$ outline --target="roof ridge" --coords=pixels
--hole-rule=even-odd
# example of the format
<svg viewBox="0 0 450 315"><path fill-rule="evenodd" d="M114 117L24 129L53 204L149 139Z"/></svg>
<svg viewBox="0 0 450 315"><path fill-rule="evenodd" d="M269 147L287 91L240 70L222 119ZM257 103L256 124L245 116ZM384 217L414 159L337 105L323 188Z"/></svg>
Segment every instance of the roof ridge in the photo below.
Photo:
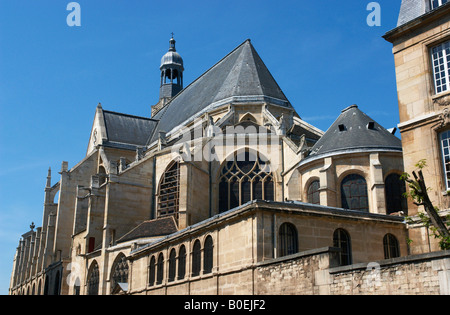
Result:
<svg viewBox="0 0 450 315"><path fill-rule="evenodd" d="M275 79L271 72L253 45L250 45L251 49L251 53L253 57L254 63L255 61L255 66L259 80L262 84L261 79L261 72L260 74L261 69L257 67L256 60L257 57L258 61L258 62L262 63L263 66L267 71L270 77L275 84L279 92L283 95L287 102L289 106L293 107L290 103L289 99L288 99L276 80ZM268 87L264 87L261 83L260 89L261 87L262 94L264 95L266 94L264 90L264 89Z"/></svg>
<svg viewBox="0 0 450 315"><path fill-rule="evenodd" d="M108 113L118 115L125 116L133 118L143 119L158 122L156 121L160 121L159 120L147 117L140 116L128 114L116 112L115 111L105 110L103 108L103 112L106 113Z"/></svg>

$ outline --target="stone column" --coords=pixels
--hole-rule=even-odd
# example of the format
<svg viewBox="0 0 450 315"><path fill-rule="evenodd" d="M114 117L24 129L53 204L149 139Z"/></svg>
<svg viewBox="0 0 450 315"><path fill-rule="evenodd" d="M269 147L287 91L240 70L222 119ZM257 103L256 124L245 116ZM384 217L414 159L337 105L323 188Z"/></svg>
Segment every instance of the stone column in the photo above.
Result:
<svg viewBox="0 0 450 315"><path fill-rule="evenodd" d="M386 214L385 195L385 187L383 177L382 163L379 160L379 153L371 153L369 159L370 157L370 173L371 181L370 179L371 184L369 194L370 192L371 207L370 212L382 214Z"/></svg>

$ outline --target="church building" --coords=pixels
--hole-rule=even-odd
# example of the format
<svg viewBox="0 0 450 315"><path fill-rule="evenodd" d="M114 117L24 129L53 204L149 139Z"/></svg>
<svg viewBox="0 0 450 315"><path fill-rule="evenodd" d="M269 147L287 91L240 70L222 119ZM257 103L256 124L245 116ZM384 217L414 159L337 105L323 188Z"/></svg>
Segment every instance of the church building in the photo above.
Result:
<svg viewBox="0 0 450 315"><path fill-rule="evenodd" d="M336 110L336 121L324 132L304 121L287 98L250 41L246 40L186 87L183 80L184 64L173 36L169 42L169 50L161 59L159 100L151 109L150 117L139 117L107 110L100 104L96 106L85 158L71 168L63 161L57 180L49 168L46 184L42 224L23 234L14 259L10 288L10 295L100 295L123 294L135 295L208 294L214 295L317 294L450 294L450 253L426 249L428 239L416 236L404 217L418 213L403 196L407 188L400 177L404 170L405 142L364 113L364 106L347 104ZM430 22L433 27L449 17L447 5L434 10L438 16ZM391 36L401 36L407 21L393 32ZM401 131L408 126L415 122L401 123Z"/></svg>

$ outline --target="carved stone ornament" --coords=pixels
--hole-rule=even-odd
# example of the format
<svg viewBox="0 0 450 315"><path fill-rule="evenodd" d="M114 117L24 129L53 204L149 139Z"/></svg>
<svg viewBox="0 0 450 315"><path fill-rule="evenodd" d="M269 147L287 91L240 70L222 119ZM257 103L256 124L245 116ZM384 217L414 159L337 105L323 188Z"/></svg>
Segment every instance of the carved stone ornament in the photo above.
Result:
<svg viewBox="0 0 450 315"><path fill-rule="evenodd" d="M433 101L434 104L440 106L449 106L450 104L450 95L446 95L435 99Z"/></svg>
<svg viewBox="0 0 450 315"><path fill-rule="evenodd" d="M439 118L441 122L440 125L440 127L445 127L449 125L450 123L450 112L449 108L445 108L442 113L442 114L439 115Z"/></svg>
<svg viewBox="0 0 450 315"><path fill-rule="evenodd" d="M94 129L93 138L93 144L96 145L97 143L97 129Z"/></svg>

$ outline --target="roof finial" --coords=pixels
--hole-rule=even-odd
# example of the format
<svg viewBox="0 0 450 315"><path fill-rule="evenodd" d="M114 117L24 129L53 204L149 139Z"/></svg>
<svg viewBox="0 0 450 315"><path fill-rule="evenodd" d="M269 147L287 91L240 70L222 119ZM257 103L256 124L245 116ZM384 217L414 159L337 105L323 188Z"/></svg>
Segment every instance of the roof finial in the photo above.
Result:
<svg viewBox="0 0 450 315"><path fill-rule="evenodd" d="M176 42L173 36L174 36L174 35L173 31L171 34L172 36L169 42L170 42L170 46L169 51L176 51L175 46L175 42Z"/></svg>

